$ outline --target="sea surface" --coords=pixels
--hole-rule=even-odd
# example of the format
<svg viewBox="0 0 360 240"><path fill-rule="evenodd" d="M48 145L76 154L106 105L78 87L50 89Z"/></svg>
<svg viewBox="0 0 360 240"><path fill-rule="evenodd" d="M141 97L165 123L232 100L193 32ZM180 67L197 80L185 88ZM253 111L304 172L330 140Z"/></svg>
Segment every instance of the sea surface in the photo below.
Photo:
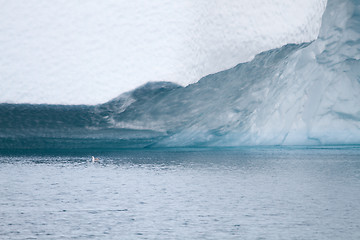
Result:
<svg viewBox="0 0 360 240"><path fill-rule="evenodd" d="M214 149L150 149L137 150L37 151L8 152L0 154L0 239L328 239L360 239L360 146L342 147L270 147ZM91 155L99 158L99 162L91 163Z"/></svg>

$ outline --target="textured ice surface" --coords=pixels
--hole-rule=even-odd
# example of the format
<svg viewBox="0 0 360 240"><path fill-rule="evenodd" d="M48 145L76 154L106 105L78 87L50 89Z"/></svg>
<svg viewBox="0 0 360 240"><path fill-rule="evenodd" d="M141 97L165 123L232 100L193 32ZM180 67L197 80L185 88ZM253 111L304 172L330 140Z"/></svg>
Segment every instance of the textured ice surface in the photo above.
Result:
<svg viewBox="0 0 360 240"><path fill-rule="evenodd" d="M0 1L0 102L64 104L93 104L105 102L123 92L131 90L149 81L170 81L185 85L198 81L201 77L232 67L241 62L250 60L257 53L291 43L310 41L317 37L326 0L297 0L293 1L273 0L212 1L200 0L184 0L180 1L164 0L107 1L89 0L85 3L81 1L11 0L13 1Z"/></svg>
<svg viewBox="0 0 360 240"><path fill-rule="evenodd" d="M123 96L124 107L117 112L111 112L107 117L117 128L148 129L166 132L170 136L157 144L161 146L195 146L208 145L221 146L295 144L343 144L360 143L360 9L360 1L330 0L327 5L318 39L308 44L291 44L259 54L251 62L240 64L229 70L205 77L197 83L184 88L176 88L154 94L149 85ZM144 90L141 99L134 93Z"/></svg>

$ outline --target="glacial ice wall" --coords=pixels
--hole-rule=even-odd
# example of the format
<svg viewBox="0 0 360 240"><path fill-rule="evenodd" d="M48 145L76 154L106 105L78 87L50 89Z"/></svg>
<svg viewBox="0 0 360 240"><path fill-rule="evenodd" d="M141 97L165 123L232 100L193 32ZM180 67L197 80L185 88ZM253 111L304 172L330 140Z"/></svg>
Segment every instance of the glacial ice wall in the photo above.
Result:
<svg viewBox="0 0 360 240"><path fill-rule="evenodd" d="M204 77L200 81L184 88L170 83L148 84L132 92L127 93L107 104L97 106L97 111L112 127L142 130L152 130L162 132L168 136L155 144L157 146L225 146L260 145L360 144L360 2L356 0L329 0L323 18L319 36L315 41L303 44L291 44L259 54L250 62L240 64L231 69Z"/></svg>

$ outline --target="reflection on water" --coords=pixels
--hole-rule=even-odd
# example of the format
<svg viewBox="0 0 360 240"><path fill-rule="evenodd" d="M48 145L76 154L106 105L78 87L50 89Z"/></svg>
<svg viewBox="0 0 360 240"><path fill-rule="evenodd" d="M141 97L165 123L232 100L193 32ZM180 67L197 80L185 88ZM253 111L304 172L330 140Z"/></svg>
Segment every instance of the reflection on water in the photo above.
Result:
<svg viewBox="0 0 360 240"><path fill-rule="evenodd" d="M231 149L184 149L132 150L115 152L35 153L4 155L0 156L0 239L23 239L27 238L46 239L87 239L91 238L106 239L360 239L360 150L357 146L340 148L253 148ZM97 163L91 163L92 154L101 160Z"/></svg>

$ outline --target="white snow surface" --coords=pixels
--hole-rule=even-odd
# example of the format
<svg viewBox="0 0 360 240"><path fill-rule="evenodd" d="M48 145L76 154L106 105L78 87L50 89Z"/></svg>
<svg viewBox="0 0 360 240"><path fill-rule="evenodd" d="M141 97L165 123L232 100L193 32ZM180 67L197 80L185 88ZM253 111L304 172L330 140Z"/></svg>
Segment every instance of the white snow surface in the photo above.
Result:
<svg viewBox="0 0 360 240"><path fill-rule="evenodd" d="M307 42L317 38L323 14L327 0L250 0L234 1L212 0L184 0L180 1L162 0L136 0L132 1L116 0L101 1L97 0L51 0L14 0L10 1L0 0L0 102L19 103L78 104L95 104L104 102L120 94L150 81L169 81L185 85L196 82L203 76L230 68L241 62L248 61L257 53L289 43Z"/></svg>

